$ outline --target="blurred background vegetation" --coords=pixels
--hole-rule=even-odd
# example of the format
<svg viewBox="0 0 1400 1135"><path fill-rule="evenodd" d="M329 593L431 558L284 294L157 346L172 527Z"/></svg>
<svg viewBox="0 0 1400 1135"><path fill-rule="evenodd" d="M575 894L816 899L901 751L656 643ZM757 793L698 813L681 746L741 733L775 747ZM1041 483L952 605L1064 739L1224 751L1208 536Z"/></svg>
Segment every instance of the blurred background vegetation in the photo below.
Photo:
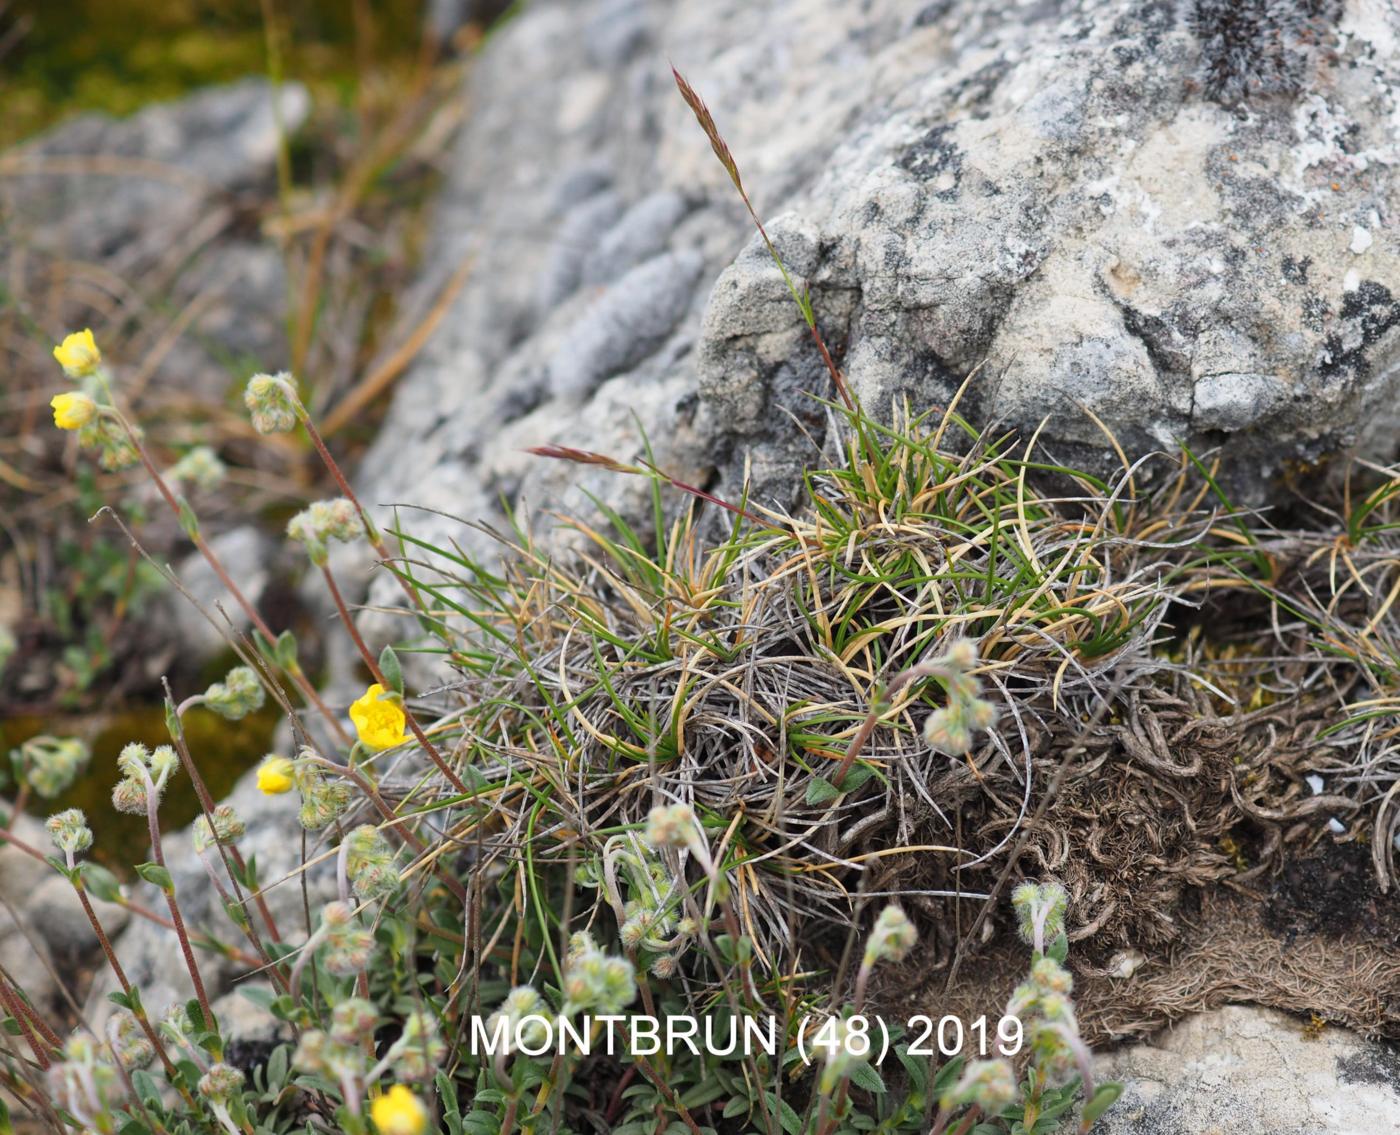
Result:
<svg viewBox="0 0 1400 1135"><path fill-rule="evenodd" d="M22 145L84 112L123 117L206 88L252 77L302 85L310 95L311 113L284 140L277 170L240 191L204 250L218 293L220 247L260 247L282 267L255 302L285 315L283 339L266 359L212 355L223 373L197 393L170 362L211 347L169 273L115 269L112 261L30 248L22 217L0 210L0 236L11 256L0 290L0 416L11 424L0 432L0 629L8 631L17 651L0 669L0 757L40 732L81 737L94 749L91 769L60 802L32 801L28 808L42 816L56 806L81 805L105 832L103 857L113 863L139 860L146 834L108 805L115 755L126 741L163 741L162 675L185 697L220 677L235 655L189 660L168 623L166 583L109 521L90 520L104 504L117 507L157 562L174 564L191 549L172 520L133 492L139 473L104 474L49 427L48 399L63 382L49 351L64 331L91 326L158 463L167 464L195 443L213 448L230 472L217 497L198 503L206 537L251 521L275 537L291 512L335 490L302 437L252 445L239 393L252 370L293 369L319 415L340 415L329 442L349 468L375 429L397 376L406 368L460 280L419 279L428 209L464 105L457 92L485 26L460 21L445 38L429 18L426 0L0 0L0 152ZM203 731L197 742L212 791L221 795L272 746L275 713ZM296 579L279 564L263 611L276 627L294 626L312 667L321 655L317 624L296 598ZM198 813L193 794L180 786L161 812L166 826L180 827ZM498 15L501 5L474 6Z"/></svg>
<svg viewBox="0 0 1400 1135"><path fill-rule="evenodd" d="M423 21L422 0L8 0L0 0L0 98L6 111L0 118L0 147L10 145L48 127L74 111L96 110L124 116L154 102L178 97L198 87L254 75L274 75L278 69L312 88L318 103L336 102L348 106L364 96L363 83L372 73L377 84L408 79L420 55Z"/></svg>

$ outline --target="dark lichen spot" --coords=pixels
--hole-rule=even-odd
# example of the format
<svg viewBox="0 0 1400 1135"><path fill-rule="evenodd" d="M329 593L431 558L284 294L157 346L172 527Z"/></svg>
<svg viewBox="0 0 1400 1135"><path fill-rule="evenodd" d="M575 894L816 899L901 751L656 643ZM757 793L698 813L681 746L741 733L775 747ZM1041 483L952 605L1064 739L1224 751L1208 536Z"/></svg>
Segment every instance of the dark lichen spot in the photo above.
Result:
<svg viewBox="0 0 1400 1135"><path fill-rule="evenodd" d="M930 26L939 22L948 14L952 7L953 0L936 0L936 2L928 4L917 13L913 22L914 27Z"/></svg>
<svg viewBox="0 0 1400 1135"><path fill-rule="evenodd" d="M954 129L952 125L941 125L929 131L916 143L904 152L896 164L924 182L936 182L947 174L953 178L953 188L938 191L939 198L948 199L956 196L956 187L963 169L963 153L949 138Z"/></svg>
<svg viewBox="0 0 1400 1135"><path fill-rule="evenodd" d="M1340 0L1192 0L1187 10L1187 25L1201 42L1200 84L1208 98L1231 107L1253 96L1294 96L1303 89L1323 47L1331 41L1341 9Z"/></svg>
<svg viewBox="0 0 1400 1135"><path fill-rule="evenodd" d="M1395 1046L1381 1043L1370 1043L1364 1051L1337 1060L1337 1072L1340 1082L1355 1084L1379 1084L1387 1087L1400 1097L1400 1051Z"/></svg>
<svg viewBox="0 0 1400 1135"><path fill-rule="evenodd" d="M1325 326L1330 310L1326 302L1319 295L1310 295L1305 297L1302 303L1302 314L1304 326L1308 329L1315 332L1321 332Z"/></svg>
<svg viewBox="0 0 1400 1135"><path fill-rule="evenodd" d="M1341 313L1343 329L1327 337L1319 370L1326 377L1345 375L1361 377L1370 374L1370 363L1366 356L1367 350L1392 329L1400 325L1400 304L1395 301L1389 289L1376 281L1368 280L1361 283L1357 289L1344 297Z"/></svg>
<svg viewBox="0 0 1400 1135"><path fill-rule="evenodd" d="M1282 260L1281 270L1284 277L1288 282L1305 286L1308 282L1308 275L1312 262L1312 257L1304 257L1300 260L1286 254Z"/></svg>

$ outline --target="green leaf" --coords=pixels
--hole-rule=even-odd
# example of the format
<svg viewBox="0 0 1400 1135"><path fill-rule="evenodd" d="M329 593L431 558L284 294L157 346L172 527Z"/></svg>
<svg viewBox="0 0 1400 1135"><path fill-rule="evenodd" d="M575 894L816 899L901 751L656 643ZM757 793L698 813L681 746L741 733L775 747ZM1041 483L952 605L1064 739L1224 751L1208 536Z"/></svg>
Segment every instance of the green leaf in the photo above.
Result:
<svg viewBox="0 0 1400 1135"><path fill-rule="evenodd" d="M199 523L196 515L186 499L182 495L178 500L178 513L180 526L187 537L193 541L197 538L199 531Z"/></svg>
<svg viewBox="0 0 1400 1135"><path fill-rule="evenodd" d="M853 1068L850 1075L851 1082L866 1091L876 1094L884 1094L887 1089L881 1077L874 1067L868 1063L860 1063Z"/></svg>
<svg viewBox="0 0 1400 1135"><path fill-rule="evenodd" d="M115 876L104 867L92 862L85 862L79 866L79 874L85 890L100 901L115 902L120 898L120 886Z"/></svg>
<svg viewBox="0 0 1400 1135"><path fill-rule="evenodd" d="M402 697L404 693L404 685L401 665L392 646L387 644L379 654L378 665L382 675L389 688Z"/></svg>
<svg viewBox="0 0 1400 1135"><path fill-rule="evenodd" d="M770 1113L775 1112L782 1128L789 1135L801 1135L803 1124L801 1118L795 1110L784 1100L780 1100L774 1093L765 1091L764 1095L769 1107Z"/></svg>
<svg viewBox="0 0 1400 1135"><path fill-rule="evenodd" d="M928 1085L929 1064L927 1058L909 1056L907 1045L900 1045L895 1048L896 1056L905 1070L914 1094L922 1093Z"/></svg>
<svg viewBox="0 0 1400 1135"><path fill-rule="evenodd" d="M273 652L275 661L284 670L290 672L295 671L298 661L298 647L296 638L290 629L281 632L278 637Z"/></svg>
<svg viewBox="0 0 1400 1135"><path fill-rule="evenodd" d="M1123 1089L1123 1084L1115 1082L1110 1082L1099 1086L1089 1102L1085 1104L1082 1114L1082 1126L1086 1129L1099 1119L1121 1096Z"/></svg>
<svg viewBox="0 0 1400 1135"><path fill-rule="evenodd" d="M805 801L808 805L817 806L833 802L841 797L842 793L831 781L821 777L814 777L807 787Z"/></svg>
<svg viewBox="0 0 1400 1135"><path fill-rule="evenodd" d="M138 875L144 880L157 886L167 894L173 893L174 889L173 879L170 873L164 866L154 863L143 863L137 865L135 869Z"/></svg>
<svg viewBox="0 0 1400 1135"><path fill-rule="evenodd" d="M1067 937L1064 933L1060 933L1048 946L1046 954L1058 963L1064 964L1068 955L1069 945Z"/></svg>
<svg viewBox="0 0 1400 1135"><path fill-rule="evenodd" d="M751 1107L751 1101L739 1095L733 1095L722 1111L722 1118L731 1119L748 1113Z"/></svg>
<svg viewBox="0 0 1400 1135"><path fill-rule="evenodd" d="M289 1069L289 1049L287 1045L279 1045L272 1053L267 1062L265 1074L268 1087L275 1092L280 1090L286 1081Z"/></svg>

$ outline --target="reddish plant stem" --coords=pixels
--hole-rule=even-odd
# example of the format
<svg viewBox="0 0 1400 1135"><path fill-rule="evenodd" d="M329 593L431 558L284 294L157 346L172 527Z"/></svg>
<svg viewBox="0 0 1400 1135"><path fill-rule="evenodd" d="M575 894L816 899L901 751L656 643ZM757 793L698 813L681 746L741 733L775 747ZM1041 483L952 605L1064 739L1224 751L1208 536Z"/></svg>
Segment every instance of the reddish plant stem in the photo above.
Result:
<svg viewBox="0 0 1400 1135"><path fill-rule="evenodd" d="M183 765L200 801L204 815L212 834L215 803L196 765L184 734L180 711L177 707L172 717L177 727L172 738ZM240 903L244 903L244 896L234 871L228 869L230 860L244 878L248 877L246 863L236 845L226 845L216 840L236 896ZM280 943L281 939L274 919L259 887L251 893L274 944ZM248 932L253 945L262 953L266 952L250 927ZM169 706L174 704L168 682L164 682Z"/></svg>
<svg viewBox="0 0 1400 1135"><path fill-rule="evenodd" d="M276 642L276 636L253 605L233 581L221 561L203 538L197 527L186 533L218 578L268 643ZM113 411L147 472L168 506L180 520L184 518L179 502L158 470L134 430L123 415L113 407ZM286 671L310 703L321 713L343 744L351 745L351 739L338 719L326 705L298 665Z"/></svg>
<svg viewBox="0 0 1400 1135"><path fill-rule="evenodd" d="M9 1014L15 1019L33 1054L42 1069L46 1070L50 1067L51 1062L23 1007L23 999L11 989L8 982L0 978L0 999Z"/></svg>
<svg viewBox="0 0 1400 1135"><path fill-rule="evenodd" d="M217 1026L181 914L172 887L171 891L160 888L165 897L171 916L173 927L179 941L186 965L207 1027L213 1028ZM152 851L155 863L168 871L165 864L158 821L158 799L154 785L147 774L146 785L148 827L152 845Z"/></svg>
<svg viewBox="0 0 1400 1135"><path fill-rule="evenodd" d="M80 880L75 878L73 885L84 911L110 966L124 994L130 999L133 990L128 978ZM150 1022L143 1005L137 1002L139 1009L133 1010L133 1014L159 1057L168 1078L175 1083L176 1070L157 1033Z"/></svg>
<svg viewBox="0 0 1400 1135"><path fill-rule="evenodd" d="M376 554L383 563L388 564L393 558L369 515L333 457L303 404L298 397L295 404L298 417L317 451L323 463L331 474L341 492L355 507L359 514L367 537ZM429 613L417 588L412 586L402 575L390 569L408 598L424 616Z"/></svg>

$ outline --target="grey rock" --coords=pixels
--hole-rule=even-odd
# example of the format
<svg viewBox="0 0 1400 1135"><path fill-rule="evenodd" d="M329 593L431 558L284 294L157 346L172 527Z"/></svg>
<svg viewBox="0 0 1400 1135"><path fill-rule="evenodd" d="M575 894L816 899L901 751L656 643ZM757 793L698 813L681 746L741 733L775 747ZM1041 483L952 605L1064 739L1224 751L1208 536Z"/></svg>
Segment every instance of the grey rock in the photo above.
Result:
<svg viewBox="0 0 1400 1135"><path fill-rule="evenodd" d="M39 889L54 880L68 886L49 865L9 844L0 845L0 964L37 1007L46 1012L54 1005L58 990L48 943L39 931L33 897ZM11 831L14 836L32 848L46 854L52 851L52 845L42 822L22 812L15 817Z"/></svg>
<svg viewBox="0 0 1400 1135"><path fill-rule="evenodd" d="M125 120L95 113L79 116L53 131L6 154L7 176L0 180L0 203L20 240L32 250L106 262L113 270L132 272L147 268L174 250L192 251L218 231L214 214L226 195L255 183L270 172L277 148L278 122L294 131L310 111L309 95L299 84L285 84L275 98L268 82L251 79L149 107Z"/></svg>
<svg viewBox="0 0 1400 1135"><path fill-rule="evenodd" d="M666 253L641 264L611 286L580 316L549 363L549 392L555 400L567 403L580 401L592 393L604 379L629 370L653 354L684 315L704 261L695 253Z"/></svg>
<svg viewBox="0 0 1400 1135"><path fill-rule="evenodd" d="M52 873L32 892L26 905L25 915L31 925L44 940L54 956L70 963L94 955L100 948L99 940L73 887L65 878ZM109 939L119 933L129 921L130 915L126 908L118 904L90 898L96 916Z"/></svg>
<svg viewBox="0 0 1400 1135"><path fill-rule="evenodd" d="M292 1027L244 994L255 989L267 994L274 990L269 983L257 981L241 982L236 989L214 1000L211 1007L220 1025L220 1032L227 1045L260 1046L268 1047L292 1037Z"/></svg>
<svg viewBox="0 0 1400 1135"><path fill-rule="evenodd" d="M181 595L171 595L166 600L176 624L181 645L201 657L213 657L226 647L226 641L222 629L226 627L225 615L236 631L245 631L249 625L248 616L233 600L201 553L193 552L178 563L175 572L199 607ZM209 544L242 592L254 605L258 603L271 577L270 565L277 547L265 532L253 525L244 525L208 539Z"/></svg>
<svg viewBox="0 0 1400 1135"><path fill-rule="evenodd" d="M52 867L8 842L0 843L0 898L17 909L23 909L30 895L47 879L55 874ZM52 854L54 849L43 822L25 812L14 817L11 833L20 841L43 854ZM0 918L5 916L0 909Z"/></svg>
<svg viewBox="0 0 1400 1135"><path fill-rule="evenodd" d="M36 931L28 919L22 916L18 922L8 917L0 917L0 965L24 993L31 1004L42 1014L46 1015L63 1006L57 978L59 974L45 940Z"/></svg>
<svg viewBox="0 0 1400 1135"><path fill-rule="evenodd" d="M1344 1029L1327 1027L1316 1035L1305 1035L1302 1022L1272 1010L1241 1006L1230 1006L1183 1020L1148 1043L1136 1044L1098 1060L1099 1078L1123 1081L1126 1091L1094 1129L1095 1135L1177 1135L1182 1132L1227 1132L1237 1135L1391 1135L1400 1132L1400 1055L1393 1047L1363 1039Z"/></svg>
<svg viewBox="0 0 1400 1135"><path fill-rule="evenodd" d="M565 491L618 508L638 495L627 477L523 457L521 448L552 443L635 454L644 430L661 465L733 498L747 475L756 500L785 503L828 442L832 387L790 295L668 73L672 59L703 94L743 172L745 187L866 406L880 416L906 397L915 411L944 404L973 375L962 409L976 421L1030 432L1045 421L1041 444L1061 459L1114 464L1097 416L1129 453L1226 450L1225 481L1241 500L1270 500L1286 468L1355 448L1392 447L1390 407L1400 381L1400 186L1394 120L1400 94L1400 11L1374 0L1348 0L1332 27L1311 28L1326 50L1267 34L1237 58L1221 60L1219 41L1175 4L1085 0L842 4L833 0L678 5L660 0L540 0L497 32L471 75L473 113L461 135L438 210L431 274L443 275L470 254L476 269L441 330L401 382L382 435L359 477L369 501L442 500L462 519L498 519L498 496L541 519ZM456 528L467 549L491 556L489 538ZM370 602L392 602L392 584L378 581Z"/></svg>
<svg viewBox="0 0 1400 1135"><path fill-rule="evenodd" d="M649 195L627 209L608 230L583 259L580 269L581 280L586 285L612 282L630 269L663 252L682 220L692 207L692 202L683 194L673 191L664 191Z"/></svg>

